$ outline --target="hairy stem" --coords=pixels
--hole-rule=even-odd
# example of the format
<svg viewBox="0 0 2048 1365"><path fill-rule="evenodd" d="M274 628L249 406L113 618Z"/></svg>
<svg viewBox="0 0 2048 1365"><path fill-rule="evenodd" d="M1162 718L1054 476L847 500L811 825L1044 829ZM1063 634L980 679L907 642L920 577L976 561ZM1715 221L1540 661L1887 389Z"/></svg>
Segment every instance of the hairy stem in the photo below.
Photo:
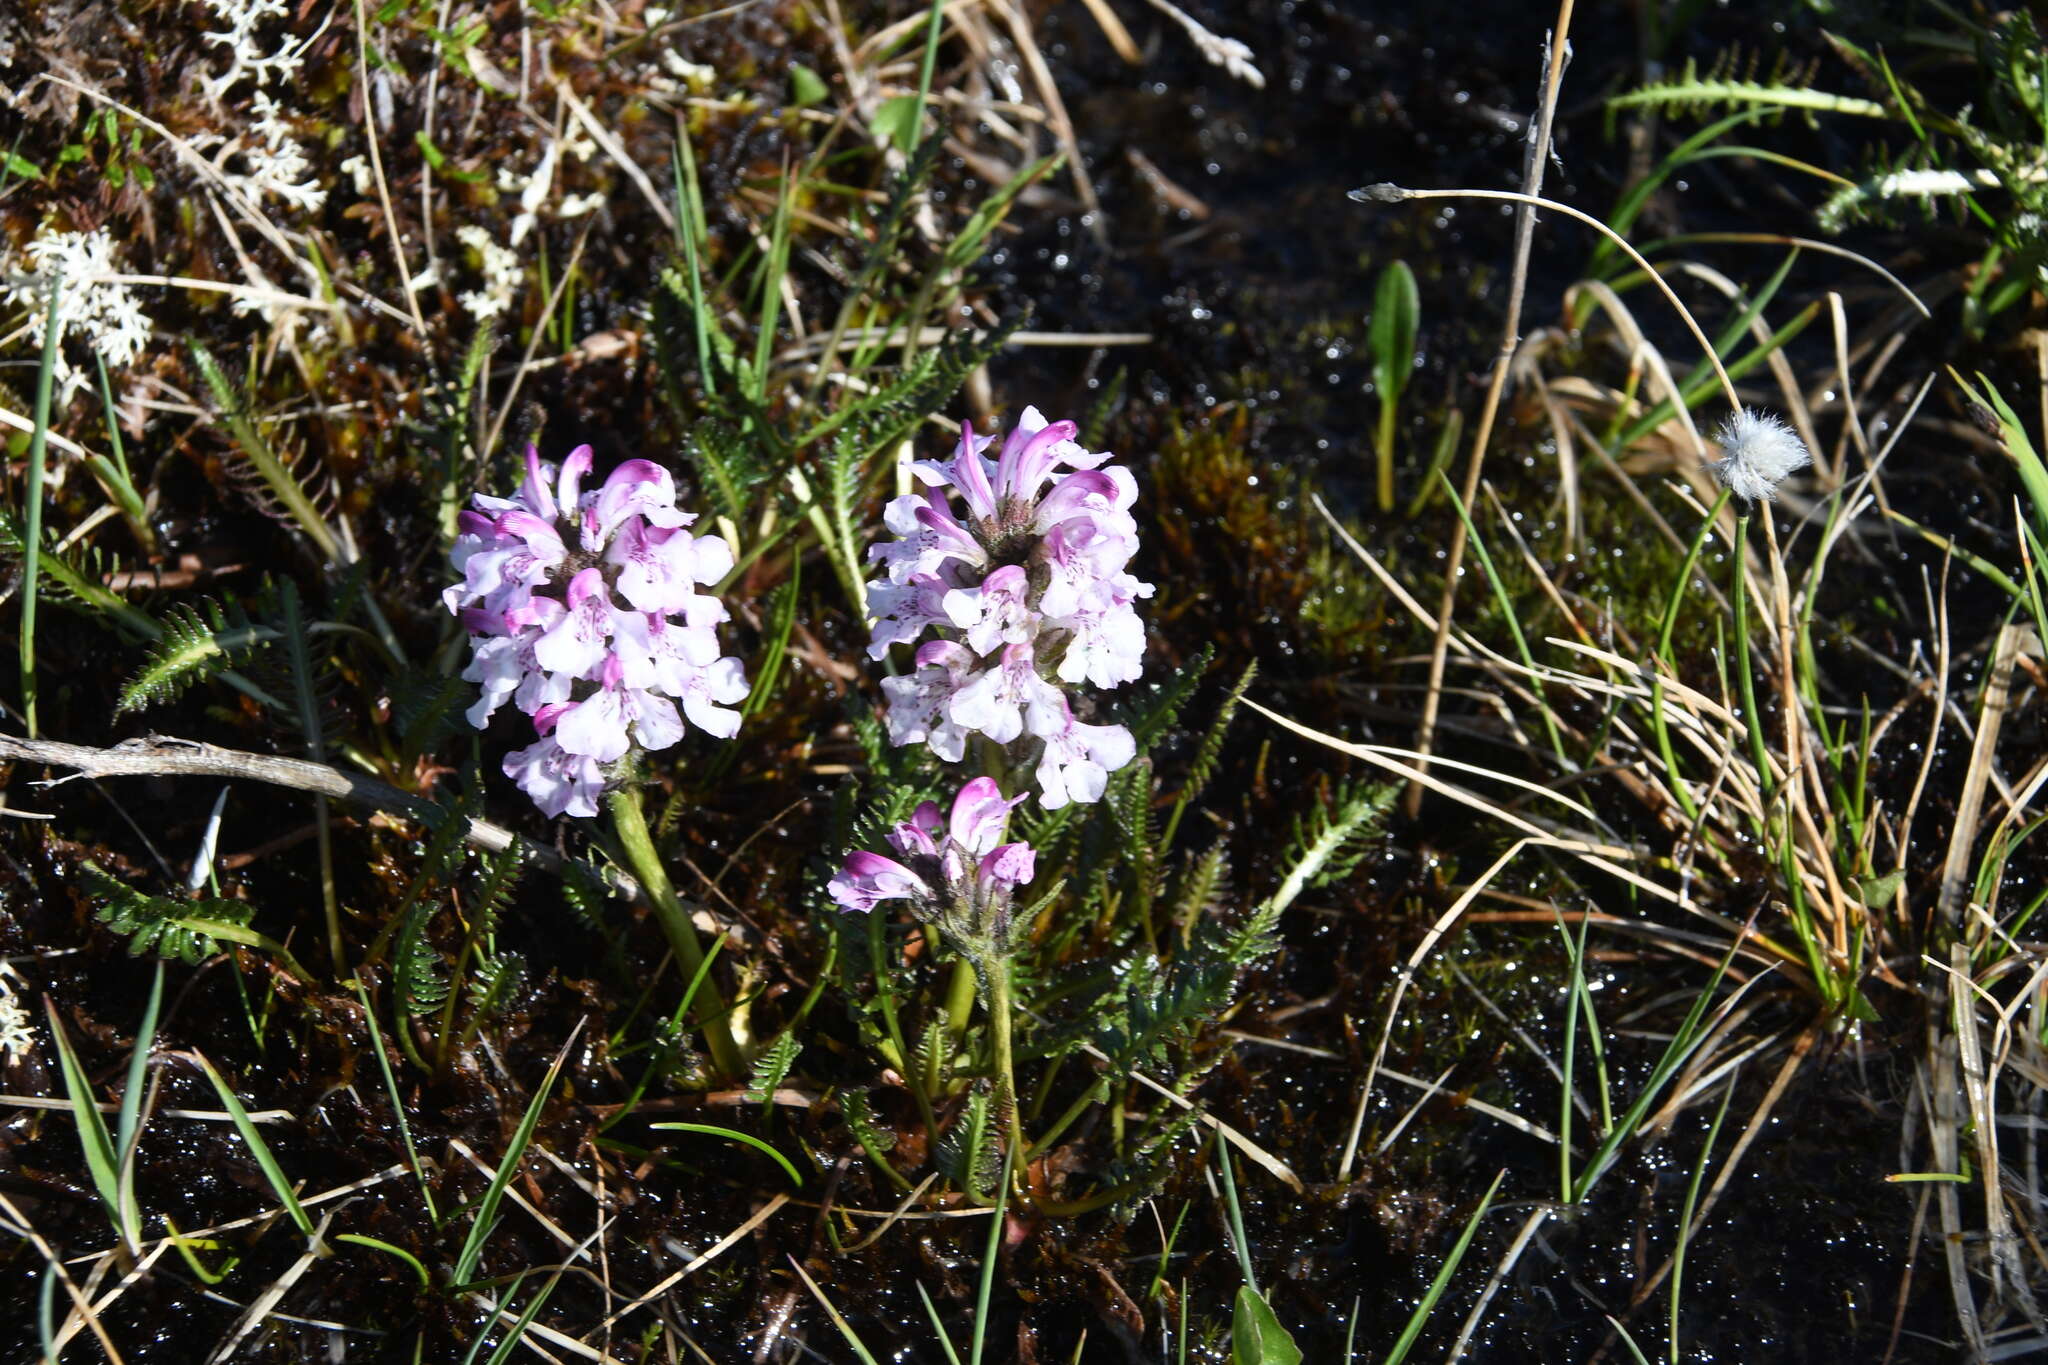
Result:
<svg viewBox="0 0 2048 1365"><path fill-rule="evenodd" d="M999 952L990 956L985 972L985 1001L989 1016L996 1085L996 1106L1007 1135L1007 1149L1021 1157L1026 1151L1016 1088L1012 1038L1012 1012L1010 960L1007 953Z"/></svg>
<svg viewBox="0 0 2048 1365"><path fill-rule="evenodd" d="M648 899L685 975L695 975L705 956L689 916L680 901L656 851L638 788L628 784L613 790L607 799L617 837L636 878L648 894ZM730 1026L723 999L715 983L707 979L700 989L707 1000L694 1010L716 1066L724 1076L737 1078L745 1073L745 1059Z"/></svg>

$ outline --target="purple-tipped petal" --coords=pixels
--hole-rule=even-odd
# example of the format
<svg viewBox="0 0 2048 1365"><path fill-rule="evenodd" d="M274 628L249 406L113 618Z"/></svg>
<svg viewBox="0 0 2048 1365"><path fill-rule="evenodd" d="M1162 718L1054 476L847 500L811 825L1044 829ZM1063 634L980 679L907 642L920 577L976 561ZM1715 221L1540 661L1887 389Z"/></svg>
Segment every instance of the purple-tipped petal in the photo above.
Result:
<svg viewBox="0 0 2048 1365"><path fill-rule="evenodd" d="M924 898L931 894L931 888L910 869L884 856L864 851L848 855L841 872L828 883L828 893L843 909L863 913L871 912L882 900L907 897Z"/></svg>
<svg viewBox="0 0 2048 1365"><path fill-rule="evenodd" d="M1031 882L1035 873L1035 851L1025 842L1013 842L992 849L982 858L978 874L978 881L984 893L998 884L1014 886Z"/></svg>
<svg viewBox="0 0 2048 1365"><path fill-rule="evenodd" d="M982 776L972 780L962 786L952 805L949 832L952 839L970 852L979 855L993 848L1001 841L1009 811L1024 798L1005 799L993 777Z"/></svg>

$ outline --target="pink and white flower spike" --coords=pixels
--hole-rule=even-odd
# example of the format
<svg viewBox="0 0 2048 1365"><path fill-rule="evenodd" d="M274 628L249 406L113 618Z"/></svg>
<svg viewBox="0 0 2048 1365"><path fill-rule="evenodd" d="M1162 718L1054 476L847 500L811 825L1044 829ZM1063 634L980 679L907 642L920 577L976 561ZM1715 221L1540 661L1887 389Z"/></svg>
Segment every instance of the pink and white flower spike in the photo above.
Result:
<svg viewBox="0 0 2048 1365"><path fill-rule="evenodd" d="M1035 767L1043 806L1100 800L1108 773L1133 760L1136 746L1124 728L1076 722L1068 687L1113 688L1142 676L1145 631L1134 604L1154 591L1125 570L1138 545L1131 473L1077 443L1075 422L1051 422L1028 406L993 460L986 453L995 441L965 428L951 461L917 461L909 470L924 489L889 502L884 522L896 538L868 551L885 575L868 585L872 657L882 658L893 644L920 642L912 674L883 680L890 737L896 745L925 742L945 761L959 761L970 733L1011 748L1012 761Z"/></svg>
<svg viewBox="0 0 2048 1365"><path fill-rule="evenodd" d="M697 589L721 580L735 561L723 538L689 534L694 516L679 509L670 472L647 459L627 460L593 490L581 486L593 463L590 446L571 451L558 469L527 449L527 477L512 499L479 494L461 517L450 563L463 577L442 596L471 632L473 657L462 678L481 684L482 695L466 716L480 730L506 700L533 720L538 742L507 756L503 768L547 815L595 816L613 765L633 751L654 752L679 743L690 723L723 739L736 733L740 714L729 708L749 691L740 659L721 655L716 629L729 615L719 600Z"/></svg>

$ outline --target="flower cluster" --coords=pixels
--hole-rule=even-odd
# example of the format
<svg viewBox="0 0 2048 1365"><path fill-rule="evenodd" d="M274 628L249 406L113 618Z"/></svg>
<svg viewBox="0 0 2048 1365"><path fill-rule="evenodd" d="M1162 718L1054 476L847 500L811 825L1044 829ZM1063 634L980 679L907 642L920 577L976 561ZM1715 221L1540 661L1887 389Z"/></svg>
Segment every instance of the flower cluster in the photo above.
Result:
<svg viewBox="0 0 2048 1365"><path fill-rule="evenodd" d="M1061 683L1111 688L1140 677L1146 636L1133 604L1154 590L1125 571L1137 546L1132 475L1078 444L1073 421L1050 422L1029 406L993 461L983 453L994 441L964 428L953 460L915 462L911 472L926 487L889 503L884 520L897 539L869 550L887 573L868 587L872 658L933 632L916 650L913 673L883 680L892 743L925 742L946 761L960 761L971 732L1001 745L1036 742L1036 779L1046 808L1100 800L1109 773L1133 760L1136 745L1127 729L1079 722ZM947 489L960 494L965 515L955 513Z"/></svg>
<svg viewBox="0 0 2048 1365"><path fill-rule="evenodd" d="M958 946L971 946L1007 933L1009 898L1014 887L1031 881L1035 870L1035 852L1024 842L1002 843L1008 813L1026 797L1004 798L994 778L979 777L961 786L946 819L935 802L923 802L908 821L896 825L886 837L904 861L862 850L849 854L839 875L828 884L828 892L843 909L867 913L885 899L908 898L919 919L942 924Z"/></svg>
<svg viewBox="0 0 2048 1365"><path fill-rule="evenodd" d="M483 693L466 715L480 729L506 699L533 719L540 741L507 756L503 768L547 815L594 815L610 766L635 746L650 752L674 745L685 731L682 715L705 732L729 739L739 728L740 714L728 708L748 691L740 659L721 656L715 627L730 617L723 603L693 586L718 582L734 565L730 549L720 537L688 534L693 516L678 510L669 471L645 459L625 461L594 491L580 490L593 458L586 445L570 453L558 471L528 447L528 476L513 499L477 495L474 510L463 512L451 560L464 579L444 592L444 602L471 630L474 655L462 678L481 684Z"/></svg>

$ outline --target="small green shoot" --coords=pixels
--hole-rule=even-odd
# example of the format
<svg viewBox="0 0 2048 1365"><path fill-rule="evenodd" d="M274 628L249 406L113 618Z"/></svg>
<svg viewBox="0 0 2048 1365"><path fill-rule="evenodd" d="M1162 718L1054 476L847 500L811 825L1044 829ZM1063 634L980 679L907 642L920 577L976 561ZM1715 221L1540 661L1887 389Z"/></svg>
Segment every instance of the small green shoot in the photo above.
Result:
<svg viewBox="0 0 2048 1365"><path fill-rule="evenodd" d="M1376 436L1378 506L1383 513L1394 510L1394 442L1401 400L1413 371L1419 328L1419 294L1413 271L1402 261L1396 260L1382 271L1377 284L1369 332L1373 382L1378 405Z"/></svg>

